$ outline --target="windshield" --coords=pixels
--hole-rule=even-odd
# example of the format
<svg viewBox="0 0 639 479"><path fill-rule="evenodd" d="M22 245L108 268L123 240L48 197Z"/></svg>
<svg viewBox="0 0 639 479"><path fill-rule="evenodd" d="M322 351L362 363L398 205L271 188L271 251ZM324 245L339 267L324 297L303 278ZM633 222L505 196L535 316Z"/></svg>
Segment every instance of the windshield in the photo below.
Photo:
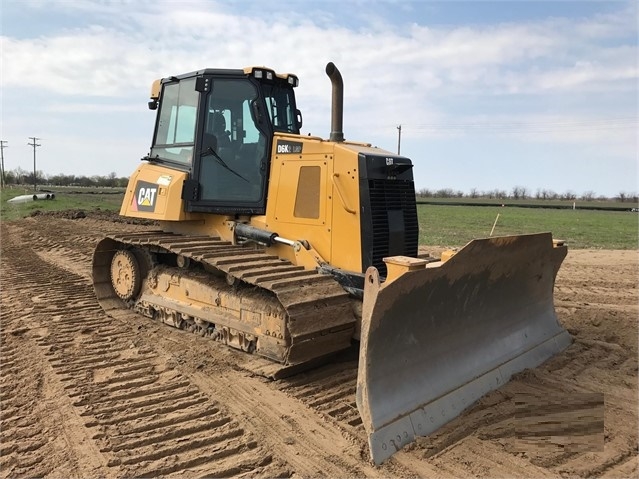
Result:
<svg viewBox="0 0 639 479"><path fill-rule="evenodd" d="M274 131L276 131L299 134L299 130L296 119L296 112L294 94L292 87L275 84L263 84L263 90L268 112Z"/></svg>
<svg viewBox="0 0 639 479"><path fill-rule="evenodd" d="M195 79L188 79L180 82L165 85L160 105L160 111L155 140L151 152L151 158L160 158L190 165L192 161L193 148L195 140L197 113L199 94L195 89Z"/></svg>

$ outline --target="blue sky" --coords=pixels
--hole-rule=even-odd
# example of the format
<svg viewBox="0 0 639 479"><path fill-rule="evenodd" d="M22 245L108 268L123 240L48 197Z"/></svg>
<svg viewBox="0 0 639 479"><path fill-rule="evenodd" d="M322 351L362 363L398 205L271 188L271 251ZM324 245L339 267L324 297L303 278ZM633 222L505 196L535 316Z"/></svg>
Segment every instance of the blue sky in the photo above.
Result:
<svg viewBox="0 0 639 479"><path fill-rule="evenodd" d="M40 0L2 1L1 5L1 139L8 141L4 167L32 170L32 150L27 144L31 136L41 137L37 168L48 174L65 173L129 176L149 149L154 118L146 106L150 85L154 79L207 67L235 68L258 64L299 75L298 104L304 116L303 132L326 137L330 130L330 83L323 71L328 60L339 66L345 81L344 133L348 140L363 141L396 152L398 125L402 125L401 153L413 159L417 189L506 190L523 186L533 193L539 189L613 196L621 192L638 192L638 127L637 1L310 1L258 1Z"/></svg>

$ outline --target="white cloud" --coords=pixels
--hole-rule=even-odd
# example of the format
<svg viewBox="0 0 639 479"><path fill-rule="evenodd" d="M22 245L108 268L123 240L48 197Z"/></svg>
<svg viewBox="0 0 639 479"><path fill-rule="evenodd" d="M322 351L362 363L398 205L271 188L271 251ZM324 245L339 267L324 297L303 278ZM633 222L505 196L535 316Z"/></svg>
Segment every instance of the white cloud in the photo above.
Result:
<svg viewBox="0 0 639 479"><path fill-rule="evenodd" d="M638 76L638 71L636 66L630 65L605 65L598 63L594 63L587 61L580 61L571 67L567 67L545 72L533 79L533 84L542 89L570 89L583 86L599 89L603 89L607 84L625 80L636 80Z"/></svg>
<svg viewBox="0 0 639 479"><path fill-rule="evenodd" d="M2 38L3 72L2 87L25 84L69 95L78 94L121 96L128 88L148 83L150 76L161 76L208 66L235 67L266 63L285 70L295 67L303 82L306 74L311 88L317 87L317 73L330 58L340 62L350 73L354 96L365 95L372 78L379 88L388 88L402 79L417 78L420 84L411 86L415 91L444 89L486 89L495 93L528 92L593 85L604 89L617 80L637 78L636 62L633 69L632 60L637 51L635 45L609 46L593 42L602 38L616 38L623 32L630 36L633 27L622 14L570 21L553 19L528 24L501 24L482 27L430 27L416 24L403 31L381 25L379 18L369 30L351 30L314 23L310 19L290 21L281 16L255 18L233 15L217 3L188 2L183 9L178 4L162 2L158 3L116 2L62 2L62 7L78 9L102 22L37 38ZM125 5L133 11L122 24L115 20L122 16L114 12ZM514 87L513 79L528 87ZM511 81L499 81L505 73Z"/></svg>
<svg viewBox="0 0 639 479"><path fill-rule="evenodd" d="M116 112L117 113L138 113L140 110L140 105L131 103L123 104L85 103L87 102L73 103L60 103L54 102L46 105L44 109L47 113L60 114L95 113L99 113L103 114Z"/></svg>

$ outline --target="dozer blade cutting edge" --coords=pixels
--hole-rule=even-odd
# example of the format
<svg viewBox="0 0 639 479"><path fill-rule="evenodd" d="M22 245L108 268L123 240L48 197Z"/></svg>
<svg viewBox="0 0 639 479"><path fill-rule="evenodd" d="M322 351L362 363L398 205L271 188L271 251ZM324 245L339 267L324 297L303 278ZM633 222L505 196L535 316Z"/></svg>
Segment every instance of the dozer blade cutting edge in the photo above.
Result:
<svg viewBox="0 0 639 479"><path fill-rule="evenodd" d="M357 391L357 405L367 432L372 461L379 464L418 436L426 436L457 416L482 396L506 383L514 373L539 365L568 346L573 341L557 320L553 302L553 291L556 274L567 252L566 246L554 244L550 232L530 235L491 238L472 241L446 262L431 263L415 271L409 271L380 285L377 269L371 268L366 272Z"/></svg>

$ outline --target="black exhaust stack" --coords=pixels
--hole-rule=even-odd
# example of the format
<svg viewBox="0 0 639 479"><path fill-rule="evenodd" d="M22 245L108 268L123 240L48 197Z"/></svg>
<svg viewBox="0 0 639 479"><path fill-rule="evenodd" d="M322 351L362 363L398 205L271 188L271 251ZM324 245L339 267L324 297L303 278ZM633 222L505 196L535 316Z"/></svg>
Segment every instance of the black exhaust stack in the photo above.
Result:
<svg viewBox="0 0 639 479"><path fill-rule="evenodd" d="M341 74L333 62L329 62L326 66L326 73L330 78L332 85L332 100L330 141L339 142L344 142L343 127L343 82Z"/></svg>

